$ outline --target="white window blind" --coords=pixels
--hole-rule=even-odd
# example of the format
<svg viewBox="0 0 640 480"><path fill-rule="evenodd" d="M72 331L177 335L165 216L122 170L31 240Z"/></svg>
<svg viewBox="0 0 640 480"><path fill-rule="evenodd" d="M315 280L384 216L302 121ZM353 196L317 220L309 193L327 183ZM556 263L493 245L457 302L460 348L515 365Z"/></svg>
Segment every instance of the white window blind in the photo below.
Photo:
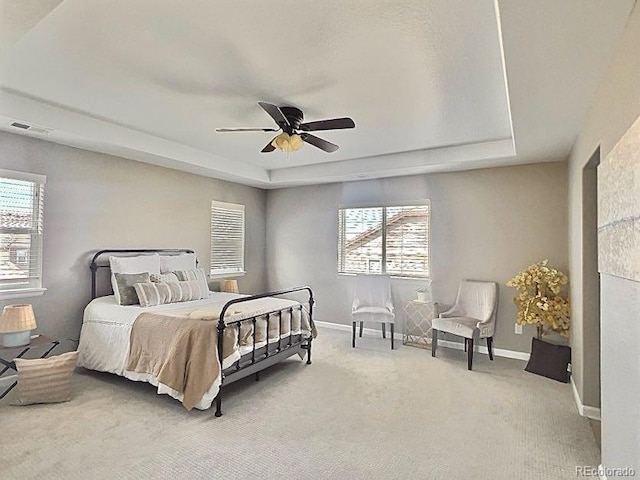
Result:
<svg viewBox="0 0 640 480"><path fill-rule="evenodd" d="M429 277L430 221L430 203L426 202L418 205L376 207L340 208L338 212L339 221L338 232L338 273L383 273L403 277Z"/></svg>
<svg viewBox="0 0 640 480"><path fill-rule="evenodd" d="M31 174L4 170L0 170L0 292L15 291L30 289L38 289L42 287L42 244L43 230L44 184L47 177Z"/></svg>
<svg viewBox="0 0 640 480"><path fill-rule="evenodd" d="M245 225L245 209L244 205L213 201L211 217L211 275L231 275L244 273L244 247Z"/></svg>

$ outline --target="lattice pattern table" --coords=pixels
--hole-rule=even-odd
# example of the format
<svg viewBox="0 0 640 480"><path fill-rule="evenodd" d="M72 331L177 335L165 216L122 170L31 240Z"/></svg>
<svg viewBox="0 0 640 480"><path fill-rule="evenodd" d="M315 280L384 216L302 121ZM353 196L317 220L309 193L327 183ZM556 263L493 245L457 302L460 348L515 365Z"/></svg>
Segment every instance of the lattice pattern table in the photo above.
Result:
<svg viewBox="0 0 640 480"><path fill-rule="evenodd" d="M437 314L437 303L427 302L421 302L413 300L406 303L404 307L405 315L405 320L403 338L403 345L412 346L422 348L429 348L431 343L432 320Z"/></svg>

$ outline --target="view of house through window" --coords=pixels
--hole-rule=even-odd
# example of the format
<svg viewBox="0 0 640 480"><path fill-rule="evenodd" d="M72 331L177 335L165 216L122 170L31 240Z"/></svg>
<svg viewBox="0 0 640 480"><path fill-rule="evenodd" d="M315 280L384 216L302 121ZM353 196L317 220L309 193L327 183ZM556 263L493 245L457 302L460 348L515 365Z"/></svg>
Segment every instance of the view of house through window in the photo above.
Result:
<svg viewBox="0 0 640 480"><path fill-rule="evenodd" d="M338 269L339 273L384 273L404 277L429 277L429 248L430 204L427 202L416 205L383 207L339 208L339 222Z"/></svg>
<svg viewBox="0 0 640 480"><path fill-rule="evenodd" d="M0 291L18 290L38 288L42 288L42 272L43 188L45 177L17 172L4 171L0 170Z"/></svg>

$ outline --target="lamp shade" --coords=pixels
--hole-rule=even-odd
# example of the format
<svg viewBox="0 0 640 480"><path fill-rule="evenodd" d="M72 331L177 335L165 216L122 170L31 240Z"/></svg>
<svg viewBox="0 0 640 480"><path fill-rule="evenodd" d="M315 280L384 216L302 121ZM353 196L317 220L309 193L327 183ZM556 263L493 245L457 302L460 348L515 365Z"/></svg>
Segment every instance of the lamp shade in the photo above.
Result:
<svg viewBox="0 0 640 480"><path fill-rule="evenodd" d="M0 317L0 333L5 333L30 331L36 328L37 326L33 310L31 304L19 304L17 305L9 305L5 306Z"/></svg>
<svg viewBox="0 0 640 480"><path fill-rule="evenodd" d="M224 281L222 285L222 290L223 292L232 293L239 293L239 289L238 285L237 280L224 280Z"/></svg>

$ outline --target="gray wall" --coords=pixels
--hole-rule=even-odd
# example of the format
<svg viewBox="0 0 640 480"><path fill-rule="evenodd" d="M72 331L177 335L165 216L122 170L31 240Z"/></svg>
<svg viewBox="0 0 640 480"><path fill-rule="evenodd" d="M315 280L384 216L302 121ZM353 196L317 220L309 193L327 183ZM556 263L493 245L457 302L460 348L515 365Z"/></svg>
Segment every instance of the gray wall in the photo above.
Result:
<svg viewBox="0 0 640 480"><path fill-rule="evenodd" d="M600 85L571 154L569 165L570 271L573 279L572 300L577 335L571 336L576 370L574 379L583 403L589 405L597 399L596 381L585 360L596 354L595 350L600 342L601 368L602 462L605 467L631 467L640 472L640 350L635 346L639 337L640 301L640 283L605 275L601 277L600 320L601 341L588 334L588 328L581 313L588 298L579 280L583 277L583 200L582 181L583 169L594 151L600 146L603 159L640 114L640 9L637 5L631 15L614 57Z"/></svg>
<svg viewBox="0 0 640 480"><path fill-rule="evenodd" d="M57 337L78 338L84 308L90 299L90 274L88 266L92 252L106 248L190 248L196 251L203 267L210 268L210 208L212 199L246 204L246 275L238 280L241 290L248 293L264 291L266 192L262 190L106 155L68 147L0 131L0 168L47 175L45 191L43 285L48 291L40 297L0 302L0 308L8 303L27 302L33 304L39 332Z"/></svg>
<svg viewBox="0 0 640 480"><path fill-rule="evenodd" d="M370 203L409 202L430 197L432 208L432 284L434 300L442 304L453 303L460 278L492 279L500 284L500 301L495 346L528 353L534 328L525 328L525 335L515 335L514 328L516 310L512 301L514 290L505 286L506 280L531 263L547 258L557 267L566 271L568 265L567 226L567 179L565 162L394 178L282 189L269 191L267 197L267 272L269 290L297 284L311 283L318 301L316 319L349 325L353 286L353 277L337 275L337 210L339 205ZM401 312L405 302L416 297L415 290L420 283L412 280L396 279L392 285L395 308Z"/></svg>

